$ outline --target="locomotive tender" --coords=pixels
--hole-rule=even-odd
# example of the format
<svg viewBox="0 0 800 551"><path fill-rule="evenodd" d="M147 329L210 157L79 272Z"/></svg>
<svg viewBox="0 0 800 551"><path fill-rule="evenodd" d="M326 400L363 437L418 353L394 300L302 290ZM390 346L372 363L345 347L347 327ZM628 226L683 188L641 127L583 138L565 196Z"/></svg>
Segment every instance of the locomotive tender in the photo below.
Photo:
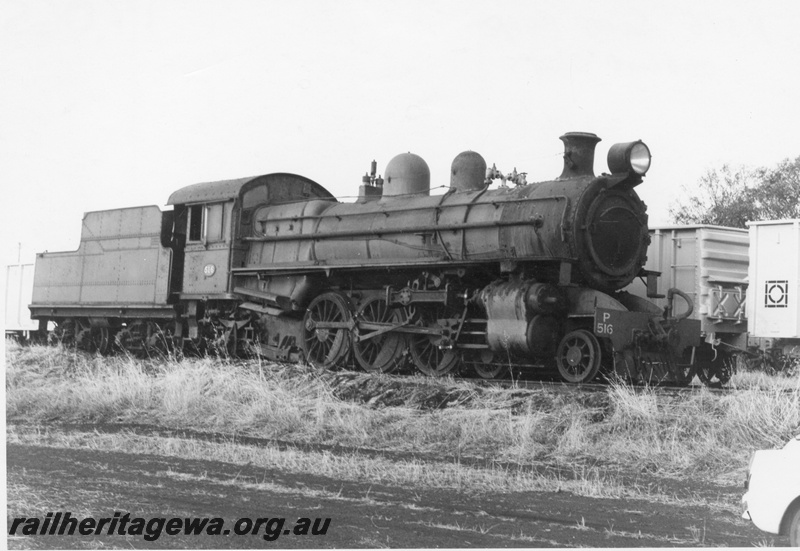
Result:
<svg viewBox="0 0 800 551"><path fill-rule="evenodd" d="M637 277L647 278L650 297L655 296L656 273L643 270L649 241L646 208L634 190L650 166L650 151L641 141L613 145L608 153L609 174L593 175L596 135L587 133L566 133L563 174L551 181L528 184L523 175L509 175L510 184L476 152L463 152L453 162L449 189L443 195L430 195L430 171L422 158L408 152L391 159L382 178L374 170L363 178L357 202L341 203L319 184L302 176L284 173L186 186L169 196L170 211L151 206L85 213L80 247L74 252L42 253L37 256L31 312L43 331L48 321L56 324L55 336L104 353L113 345L144 351L166 346L211 346L234 354L245 351L280 361L306 361L325 368L355 364L366 370L390 372L411 363L424 374L441 375L468 367L488 379L510 368L557 371L568 382L588 382L602 369L636 381L688 382L693 374L694 349L700 344L700 322L687 318L693 304L686 294L670 288L666 309L621 290ZM498 189L489 189L496 176L505 180Z"/></svg>

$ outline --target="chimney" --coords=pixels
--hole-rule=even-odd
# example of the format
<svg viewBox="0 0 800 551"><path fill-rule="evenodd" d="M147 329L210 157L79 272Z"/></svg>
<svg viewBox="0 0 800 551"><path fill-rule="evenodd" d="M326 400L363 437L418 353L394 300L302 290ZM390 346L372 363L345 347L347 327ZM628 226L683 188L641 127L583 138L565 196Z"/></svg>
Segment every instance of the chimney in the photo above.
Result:
<svg viewBox="0 0 800 551"><path fill-rule="evenodd" d="M585 176L594 176L593 167L595 148L596 144L600 141L599 137L592 133L576 132L569 132L559 137L565 144L564 161L564 168L559 180Z"/></svg>

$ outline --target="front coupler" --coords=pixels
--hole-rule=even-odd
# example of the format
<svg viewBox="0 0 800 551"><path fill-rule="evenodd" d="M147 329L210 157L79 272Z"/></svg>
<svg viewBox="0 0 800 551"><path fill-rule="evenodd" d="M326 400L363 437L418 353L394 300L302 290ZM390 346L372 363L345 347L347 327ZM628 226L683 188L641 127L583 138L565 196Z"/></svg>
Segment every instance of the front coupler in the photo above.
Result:
<svg viewBox="0 0 800 551"><path fill-rule="evenodd" d="M688 318L692 311L692 300L683 293L674 289L669 289L669 305L662 314L601 308L596 308L593 329L595 336L610 342L614 355L614 371L620 377L634 382L660 384L687 384L694 375L692 351L701 343L701 321ZM672 299L675 295L682 296L690 308L679 316L673 316Z"/></svg>

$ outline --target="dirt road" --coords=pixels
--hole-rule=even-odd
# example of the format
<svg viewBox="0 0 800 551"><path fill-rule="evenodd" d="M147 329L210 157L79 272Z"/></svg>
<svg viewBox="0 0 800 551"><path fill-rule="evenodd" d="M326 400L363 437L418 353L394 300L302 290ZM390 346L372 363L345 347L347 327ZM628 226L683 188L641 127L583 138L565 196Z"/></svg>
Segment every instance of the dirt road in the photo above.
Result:
<svg viewBox="0 0 800 551"><path fill-rule="evenodd" d="M225 548L414 547L540 547L565 546L621 547L702 546L749 546L772 541L732 511L713 507L660 503L644 500L579 497L565 492L467 493L454 490L423 490L343 481L319 476L289 474L277 470L212 461L189 460L161 456L9 443L7 447L9 515L43 517L42 511L70 511L74 517L112 517L116 511L134 517L224 517L228 535L162 535L154 541L146 541L141 535L35 536L14 535L9 537L9 548ZM256 535L234 535L232 529L237 518L286 517L284 529L274 541L265 541L263 529ZM290 529L300 517L332 519L325 535L295 535ZM738 488L705 489L729 495L724 499L735 500Z"/></svg>

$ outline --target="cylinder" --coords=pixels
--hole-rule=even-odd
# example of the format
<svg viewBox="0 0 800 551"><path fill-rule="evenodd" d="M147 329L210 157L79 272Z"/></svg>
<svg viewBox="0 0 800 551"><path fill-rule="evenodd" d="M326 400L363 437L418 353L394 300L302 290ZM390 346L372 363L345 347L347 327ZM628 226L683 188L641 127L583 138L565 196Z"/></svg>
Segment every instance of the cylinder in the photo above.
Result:
<svg viewBox="0 0 800 551"><path fill-rule="evenodd" d="M526 302L529 312L537 314L549 314L558 313L566 310L567 306L566 299L556 286L542 283L534 283L527 290Z"/></svg>
<svg viewBox="0 0 800 551"><path fill-rule="evenodd" d="M558 320L552 316L542 315L536 315L529 321L526 332L526 341L529 353L535 357L552 357L555 352L556 346L560 339L560 324Z"/></svg>
<svg viewBox="0 0 800 551"><path fill-rule="evenodd" d="M566 307L566 299L556 286L528 281L511 280L513 281L495 281L481 290L477 298L477 303L485 309L487 318L487 343L492 351L497 352L505 351L525 357L546 355L553 349L558 339L560 327L555 317L548 314L557 314Z"/></svg>

